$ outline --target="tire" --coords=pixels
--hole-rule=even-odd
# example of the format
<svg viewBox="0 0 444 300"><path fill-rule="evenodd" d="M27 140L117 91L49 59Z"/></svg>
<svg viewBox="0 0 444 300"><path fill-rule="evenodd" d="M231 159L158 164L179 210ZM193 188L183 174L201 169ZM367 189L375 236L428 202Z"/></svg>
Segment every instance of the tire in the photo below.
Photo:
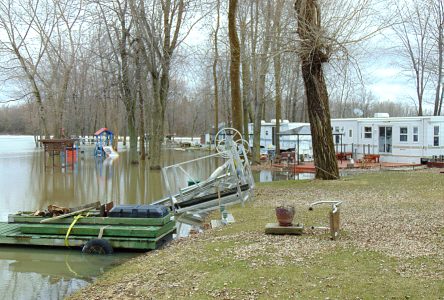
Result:
<svg viewBox="0 0 444 300"><path fill-rule="evenodd" d="M108 255L113 253L113 249L109 242L107 240L101 239L92 239L85 244L82 249L82 253L91 254Z"/></svg>

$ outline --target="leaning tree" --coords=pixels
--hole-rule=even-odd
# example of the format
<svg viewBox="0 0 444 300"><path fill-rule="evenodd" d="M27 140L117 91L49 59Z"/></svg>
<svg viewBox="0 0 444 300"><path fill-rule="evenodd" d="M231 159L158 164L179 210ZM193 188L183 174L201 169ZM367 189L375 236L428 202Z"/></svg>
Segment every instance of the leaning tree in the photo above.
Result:
<svg viewBox="0 0 444 300"><path fill-rule="evenodd" d="M301 61L301 69L305 87L309 120L311 128L314 161L316 169L316 179L339 179L339 174L336 159L330 120L329 99L323 68L323 64L331 61L334 55L342 60L350 59L350 54L347 50L349 46L363 41L371 37L384 28L386 24L381 23L375 14L374 5L378 5L378 1L370 0L341 0L335 1L313 0L296 0L294 8L297 14L297 31L299 38L298 54ZM321 19L321 10L326 13Z"/></svg>
<svg viewBox="0 0 444 300"><path fill-rule="evenodd" d="M321 29L320 10L317 0L299 0L295 3L298 19L298 25L297 32L301 40L299 54L301 61L302 74L306 92L309 119L311 130L314 161L316 169L316 178L321 179L338 179L339 175L338 166L336 160L331 126L328 94L323 71L322 64L328 61L329 57L329 49L328 44L320 43Z"/></svg>

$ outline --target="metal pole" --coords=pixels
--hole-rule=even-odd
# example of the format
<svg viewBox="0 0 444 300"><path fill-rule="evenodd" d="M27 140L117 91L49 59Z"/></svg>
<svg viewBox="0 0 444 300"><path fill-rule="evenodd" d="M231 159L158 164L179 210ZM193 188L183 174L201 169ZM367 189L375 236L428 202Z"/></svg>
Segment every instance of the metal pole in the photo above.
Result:
<svg viewBox="0 0 444 300"><path fill-rule="evenodd" d="M341 133L341 152L345 152L344 149L343 140L343 136Z"/></svg>
<svg viewBox="0 0 444 300"><path fill-rule="evenodd" d="M299 133L297 136L297 165L301 164L300 163L299 158L299 144L300 146L299 139Z"/></svg>

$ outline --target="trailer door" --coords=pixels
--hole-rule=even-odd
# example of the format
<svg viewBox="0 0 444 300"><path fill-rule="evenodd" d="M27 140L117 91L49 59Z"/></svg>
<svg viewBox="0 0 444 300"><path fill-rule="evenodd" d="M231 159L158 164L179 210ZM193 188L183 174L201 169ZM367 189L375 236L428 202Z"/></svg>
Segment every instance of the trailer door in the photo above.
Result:
<svg viewBox="0 0 444 300"><path fill-rule="evenodd" d="M391 153L392 151L392 127L386 126L383 126L379 127L379 152L382 153Z"/></svg>

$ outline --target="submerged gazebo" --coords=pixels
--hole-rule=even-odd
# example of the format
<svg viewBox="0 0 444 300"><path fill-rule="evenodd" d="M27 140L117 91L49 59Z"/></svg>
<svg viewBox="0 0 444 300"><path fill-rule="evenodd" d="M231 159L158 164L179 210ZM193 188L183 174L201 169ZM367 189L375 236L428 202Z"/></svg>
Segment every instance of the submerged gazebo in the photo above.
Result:
<svg viewBox="0 0 444 300"><path fill-rule="evenodd" d="M105 154L103 147L107 146L111 146L113 142L113 132L111 131L107 128L102 128L100 129L94 133L95 145L94 155L102 157L106 155Z"/></svg>
<svg viewBox="0 0 444 300"><path fill-rule="evenodd" d="M77 155L76 151L77 149L76 145L77 139L66 139L63 138L59 139L44 139L38 140L43 144L45 153L45 170L47 167L48 158L52 158L52 167L59 166L64 167L71 163L73 167ZM60 155L60 165L56 162L55 157Z"/></svg>

